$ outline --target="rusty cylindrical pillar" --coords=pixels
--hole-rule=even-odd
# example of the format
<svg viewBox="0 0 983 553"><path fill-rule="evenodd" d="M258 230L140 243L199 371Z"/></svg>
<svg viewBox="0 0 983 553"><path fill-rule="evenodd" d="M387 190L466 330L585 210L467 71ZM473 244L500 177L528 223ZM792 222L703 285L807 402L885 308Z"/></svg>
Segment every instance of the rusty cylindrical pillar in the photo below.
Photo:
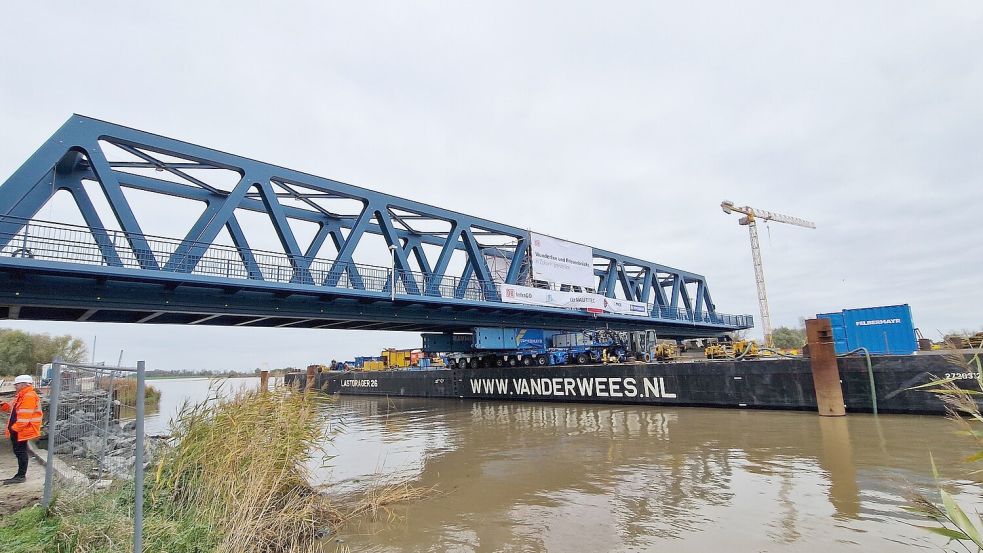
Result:
<svg viewBox="0 0 983 553"><path fill-rule="evenodd" d="M846 414L830 321L826 319L810 319L805 321L808 348L816 395L818 411L821 416L842 416Z"/></svg>
<svg viewBox="0 0 983 553"><path fill-rule="evenodd" d="M268 382L269 383L269 370L262 370L260 373L260 390L265 392L269 390Z"/></svg>
<svg viewBox="0 0 983 553"><path fill-rule="evenodd" d="M305 392L313 390L315 386L316 371L316 367L312 365L307 367L307 376L306 381Z"/></svg>

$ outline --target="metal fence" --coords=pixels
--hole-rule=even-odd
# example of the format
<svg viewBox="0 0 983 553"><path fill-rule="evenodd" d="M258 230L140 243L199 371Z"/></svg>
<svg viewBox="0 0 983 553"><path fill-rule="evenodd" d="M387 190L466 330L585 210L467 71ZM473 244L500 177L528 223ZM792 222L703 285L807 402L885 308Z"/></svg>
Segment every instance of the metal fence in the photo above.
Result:
<svg viewBox="0 0 983 553"><path fill-rule="evenodd" d="M121 480L132 480L135 498L134 521L134 551L141 551L145 441L144 437L145 389L144 362L139 362L135 368L64 363L56 361L52 364L50 373L41 375L42 386L48 381L48 404L45 409L47 437L38 442L46 447L46 467L43 503L46 507L51 503L54 492L88 493Z"/></svg>

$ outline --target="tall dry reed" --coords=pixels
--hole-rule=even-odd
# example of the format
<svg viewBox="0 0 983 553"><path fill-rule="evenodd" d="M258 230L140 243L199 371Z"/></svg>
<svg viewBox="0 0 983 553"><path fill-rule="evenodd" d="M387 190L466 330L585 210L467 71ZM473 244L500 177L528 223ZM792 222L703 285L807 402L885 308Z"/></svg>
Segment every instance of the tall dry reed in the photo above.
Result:
<svg viewBox="0 0 983 553"><path fill-rule="evenodd" d="M116 394L115 399L125 406L135 406L137 394L137 382L135 378L122 378L111 381L105 379L100 382L100 387L104 390L108 391L115 390ZM158 389L150 385L145 385L144 397L146 407L152 407L157 406L160 400L161 394Z"/></svg>
<svg viewBox="0 0 983 553"><path fill-rule="evenodd" d="M233 398L185 406L173 430L175 446L158 461L149 481L149 497L151 504L173 505L176 509L193 511L206 518L222 538L219 551L317 551L317 536L323 527L341 518L329 499L312 488L304 468L328 438L316 396L295 393L282 389L274 392L241 392Z"/></svg>
<svg viewBox="0 0 983 553"><path fill-rule="evenodd" d="M957 385L958 377L938 379L916 387L937 395L946 405L949 416L960 429L961 434L975 441L979 450L965 459L967 465L964 472L968 476L979 474L983 469L978 468L983 460L983 432L979 428L983 421L983 409L980 404L983 399L983 343L970 356L958 351L948 351L943 354L950 366L974 380L975 388L967 388ZM959 504L951 494L939 486L941 504L921 493L912 493L907 509L933 521L937 525L920 527L947 538L952 543L957 543L967 551L983 551L983 517L977 506L969 511ZM933 458L931 461L933 473L938 481L939 474Z"/></svg>

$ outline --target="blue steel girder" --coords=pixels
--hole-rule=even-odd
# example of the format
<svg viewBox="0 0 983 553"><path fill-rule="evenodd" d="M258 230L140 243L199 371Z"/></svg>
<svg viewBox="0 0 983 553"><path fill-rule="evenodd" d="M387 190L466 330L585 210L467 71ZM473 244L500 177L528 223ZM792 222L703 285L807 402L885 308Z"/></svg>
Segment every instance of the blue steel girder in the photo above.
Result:
<svg viewBox="0 0 983 553"><path fill-rule="evenodd" d="M159 267L141 228L124 194L121 186L116 176L117 172L112 169L97 142L98 136L91 136L78 147L87 159L99 182L106 196L120 226L124 232L139 263L141 268L155 270Z"/></svg>
<svg viewBox="0 0 983 553"><path fill-rule="evenodd" d="M74 199L85 222L91 230L94 239L107 265L121 268L123 264L118 254L87 192L80 182L64 182L55 189L68 191Z"/></svg>
<svg viewBox="0 0 983 553"><path fill-rule="evenodd" d="M401 295L446 298L465 306L500 303L496 281L482 252L497 240L510 262L502 283L527 284L529 231L518 228L184 142L82 116L74 115L0 187L0 250L16 239L56 191L67 190L74 198L106 266L123 271L142 270L174 274L177 282L201 272L202 257L212 249L221 230L226 229L235 246L235 257L245 269L241 277L251 281L267 281L268 262L259 262L258 253L248 242L235 213L242 210L268 215L282 249L290 279L280 285L334 289L342 286L367 293L391 292L378 286L378 273L355 262L353 256L365 234L380 235L392 250L395 276L402 284ZM720 323L703 276L597 248L593 249L598 294L616 298L619 286L625 299L653 304L652 317ZM125 188L201 202L205 210L170 252L155 252L124 194ZM122 233L110 237L82 182L97 181ZM315 223L318 229L310 245L302 249L288 221ZM237 183L224 187L201 175L213 170L236 175ZM319 201L342 200L350 202L349 212L334 211ZM462 273L448 274L455 251L464 256ZM416 221L445 224L448 230L421 230ZM338 252L330 261L317 254L327 242ZM121 150L131 159L113 158L103 145ZM436 262L428 259L423 246L439 247ZM137 172L149 169L169 175L169 180ZM691 299L686 284L696 284L696 297ZM367 283L361 272L372 271L374 282ZM136 267L125 266L124 254L138 263ZM130 251L120 252L121 243L112 241L120 237ZM613 314L596 315L599 325ZM413 259L419 268L419 279L410 264Z"/></svg>
<svg viewBox="0 0 983 553"><path fill-rule="evenodd" d="M233 215L226 223L226 227L235 246L240 260L246 269L248 278L255 280L262 280L263 276L262 272L249 245L238 221Z"/></svg>

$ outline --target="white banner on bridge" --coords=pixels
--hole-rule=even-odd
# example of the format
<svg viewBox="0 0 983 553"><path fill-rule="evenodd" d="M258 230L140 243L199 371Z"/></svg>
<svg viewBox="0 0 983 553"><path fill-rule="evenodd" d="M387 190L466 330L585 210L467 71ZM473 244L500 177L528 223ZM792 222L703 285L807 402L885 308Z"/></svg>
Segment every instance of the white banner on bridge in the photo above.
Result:
<svg viewBox="0 0 983 553"><path fill-rule="evenodd" d="M647 316L648 311L645 303L609 298L597 294L580 292L568 292L521 286L505 284L499 286L501 297L504 302L511 303L579 309L585 309L595 312L609 312L628 315Z"/></svg>
<svg viewBox="0 0 983 553"><path fill-rule="evenodd" d="M620 314L639 316L648 316L649 314L647 303L610 298L604 298L604 307L605 311Z"/></svg>
<svg viewBox="0 0 983 553"><path fill-rule="evenodd" d="M584 309L590 308L603 312L603 297L597 294L559 291L539 288L502 284L500 288L500 293L504 302L521 304Z"/></svg>
<svg viewBox="0 0 983 553"><path fill-rule="evenodd" d="M588 288L596 288L597 282L593 268L593 255L591 247L565 241L535 233L530 233L532 264L532 277L537 280Z"/></svg>

